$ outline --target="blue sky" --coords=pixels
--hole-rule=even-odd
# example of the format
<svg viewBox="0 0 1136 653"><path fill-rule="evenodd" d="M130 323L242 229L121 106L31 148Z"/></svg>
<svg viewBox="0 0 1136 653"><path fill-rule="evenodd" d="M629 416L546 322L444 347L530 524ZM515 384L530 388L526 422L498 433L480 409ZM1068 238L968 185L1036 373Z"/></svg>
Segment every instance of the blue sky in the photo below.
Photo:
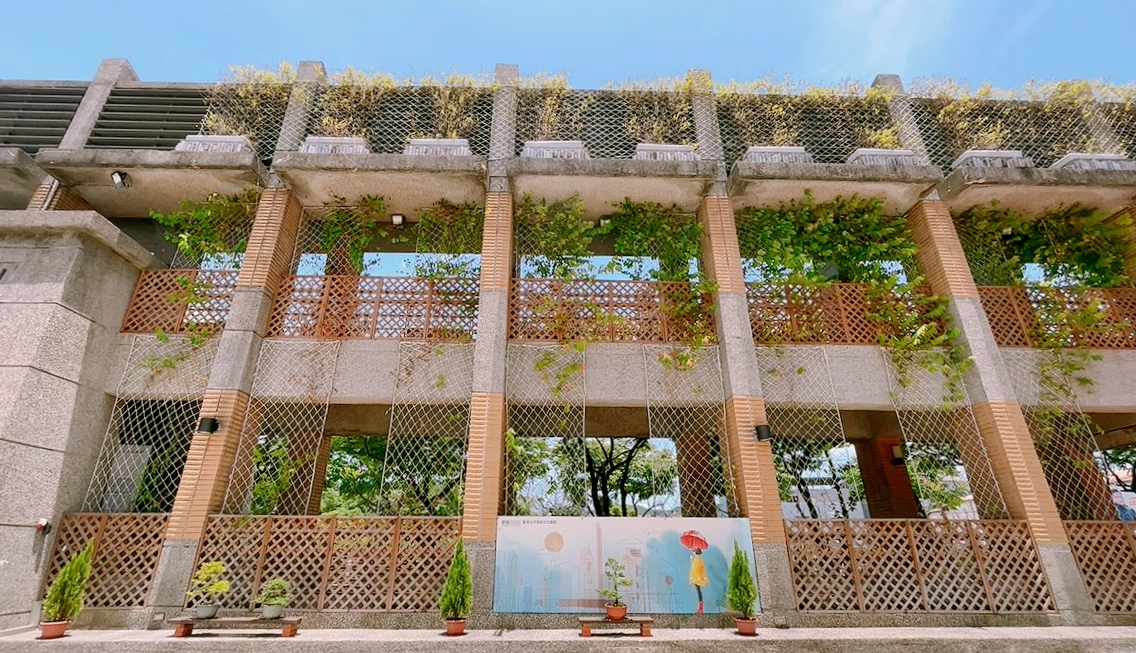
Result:
<svg viewBox="0 0 1136 653"><path fill-rule="evenodd" d="M716 81L749 80L783 73L816 85L850 79L868 82L879 72L898 73L908 82L917 77L946 76L978 83L986 79L1001 87L1017 87L1029 79L1103 78L1113 82L1136 81L1136 60L1131 43L1136 7L1135 0L784 0L780 2L703 0L537 0L392 2L381 0L114 0L41 0L37 2L6 2L1 14L7 27L0 42L0 79L91 79L102 57L128 57L143 81L216 81L233 64L273 65L281 60L321 59L331 72L352 65L362 70L389 72L401 77L458 70L464 73L491 72L495 63L518 63L523 75L542 71L565 72L575 88L597 88L610 81L678 76L692 68L710 68Z"/></svg>

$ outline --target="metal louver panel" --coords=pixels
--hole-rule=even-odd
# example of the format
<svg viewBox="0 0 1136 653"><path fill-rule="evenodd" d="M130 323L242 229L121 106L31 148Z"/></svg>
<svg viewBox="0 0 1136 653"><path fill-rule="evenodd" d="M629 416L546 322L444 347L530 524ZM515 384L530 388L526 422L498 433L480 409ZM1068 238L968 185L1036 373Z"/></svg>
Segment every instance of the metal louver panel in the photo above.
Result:
<svg viewBox="0 0 1136 653"><path fill-rule="evenodd" d="M0 85L0 147L17 147L32 156L41 149L58 147L85 93L86 84L47 86L10 86Z"/></svg>
<svg viewBox="0 0 1136 653"><path fill-rule="evenodd" d="M113 89L87 142L87 148L120 149L146 149L173 150L179 141L192 134L198 134L208 107L203 88L120 88Z"/></svg>

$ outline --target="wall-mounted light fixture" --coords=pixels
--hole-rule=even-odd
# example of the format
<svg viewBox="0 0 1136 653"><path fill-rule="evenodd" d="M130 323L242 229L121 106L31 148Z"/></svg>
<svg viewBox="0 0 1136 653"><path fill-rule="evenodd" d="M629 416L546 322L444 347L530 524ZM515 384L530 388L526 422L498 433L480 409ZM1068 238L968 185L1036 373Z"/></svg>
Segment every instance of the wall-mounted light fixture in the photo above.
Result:
<svg viewBox="0 0 1136 653"><path fill-rule="evenodd" d="M118 190L122 190L131 187L131 179L127 173L119 171L115 171L111 173L111 179L115 188Z"/></svg>
<svg viewBox="0 0 1136 653"><path fill-rule="evenodd" d="M596 223L598 227L602 227L606 226L610 223L610 219L608 218L599 218Z"/></svg>
<svg viewBox="0 0 1136 653"><path fill-rule="evenodd" d="M219 424L217 419L209 417L205 417L200 419L198 426L198 432L211 434L216 432L219 428Z"/></svg>
<svg viewBox="0 0 1136 653"><path fill-rule="evenodd" d="M405 220L405 216L402 214L391 214L391 220L392 224L396 227L400 227L404 225Z"/></svg>
<svg viewBox="0 0 1136 653"><path fill-rule="evenodd" d="M769 425L754 425L754 436L757 441L762 442L766 442L771 440L772 436Z"/></svg>
<svg viewBox="0 0 1136 653"><path fill-rule="evenodd" d="M893 455L892 464L895 466L901 466L905 465L904 451L902 445L892 445L891 450Z"/></svg>

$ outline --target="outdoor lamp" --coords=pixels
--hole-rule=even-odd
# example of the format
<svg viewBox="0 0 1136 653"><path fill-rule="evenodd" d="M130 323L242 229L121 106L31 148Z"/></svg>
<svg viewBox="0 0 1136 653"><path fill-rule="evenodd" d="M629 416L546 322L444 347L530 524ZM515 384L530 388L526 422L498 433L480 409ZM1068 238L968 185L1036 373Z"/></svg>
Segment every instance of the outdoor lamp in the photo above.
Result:
<svg viewBox="0 0 1136 653"><path fill-rule="evenodd" d="M219 428L219 424L217 419L209 417L205 417L200 420L198 427L198 432L211 434L216 432Z"/></svg>
<svg viewBox="0 0 1136 653"><path fill-rule="evenodd" d="M763 424L754 426L754 436L757 441L762 442L770 441L772 437L771 431L768 425Z"/></svg>
<svg viewBox="0 0 1136 653"><path fill-rule="evenodd" d="M392 224L396 227L400 227L403 226L406 217L402 214L392 214L391 217Z"/></svg>
<svg viewBox="0 0 1136 653"><path fill-rule="evenodd" d="M892 445L891 449L893 456L892 464L895 466L901 466L905 464L904 453L902 445Z"/></svg>
<svg viewBox="0 0 1136 653"><path fill-rule="evenodd" d="M131 181L129 176L127 173L119 171L115 171L111 173L111 177L114 187L119 190L127 188L131 186Z"/></svg>

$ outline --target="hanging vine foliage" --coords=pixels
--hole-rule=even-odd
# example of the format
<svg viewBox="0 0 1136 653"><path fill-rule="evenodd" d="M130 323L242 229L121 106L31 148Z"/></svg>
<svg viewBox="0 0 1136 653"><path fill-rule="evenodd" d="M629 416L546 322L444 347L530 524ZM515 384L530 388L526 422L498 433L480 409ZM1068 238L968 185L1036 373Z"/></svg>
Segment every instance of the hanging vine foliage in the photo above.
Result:
<svg viewBox="0 0 1136 653"><path fill-rule="evenodd" d="M944 375L944 407L960 400L962 375L970 363L956 343L957 329L948 327L947 299L924 292L915 259L917 250L903 217L885 215L881 200L854 196L818 204L807 191L804 198L778 207L745 208L737 212L739 247L748 276L771 285L773 291L801 295L783 298L798 301L811 292L839 282L866 284L867 317L877 325L877 340L886 347L897 370L901 387L909 383L909 369L915 359L922 368ZM916 357L916 352L928 352Z"/></svg>
<svg viewBox="0 0 1136 653"><path fill-rule="evenodd" d="M536 278L569 280L574 279L587 279L595 276L595 271L590 263L592 243L598 232L594 224L583 219L584 205L577 194L564 200L549 203L543 199L536 201L529 194L525 194L514 211L515 231L515 253L523 268L525 272Z"/></svg>
<svg viewBox="0 0 1136 653"><path fill-rule="evenodd" d="M176 246L182 256L198 265L211 258L225 257L234 269L239 268L239 257L246 249L252 222L255 216L259 199L259 189L252 188L242 193L230 196L213 193L203 201L183 201L178 210L167 214L150 211L150 217L165 228L164 237Z"/></svg>
<svg viewBox="0 0 1136 653"><path fill-rule="evenodd" d="M472 203L456 204L443 199L423 211L415 228L418 253L431 256L420 256L415 265L416 276L426 278L474 278L480 275L480 255L485 215L484 208Z"/></svg>

